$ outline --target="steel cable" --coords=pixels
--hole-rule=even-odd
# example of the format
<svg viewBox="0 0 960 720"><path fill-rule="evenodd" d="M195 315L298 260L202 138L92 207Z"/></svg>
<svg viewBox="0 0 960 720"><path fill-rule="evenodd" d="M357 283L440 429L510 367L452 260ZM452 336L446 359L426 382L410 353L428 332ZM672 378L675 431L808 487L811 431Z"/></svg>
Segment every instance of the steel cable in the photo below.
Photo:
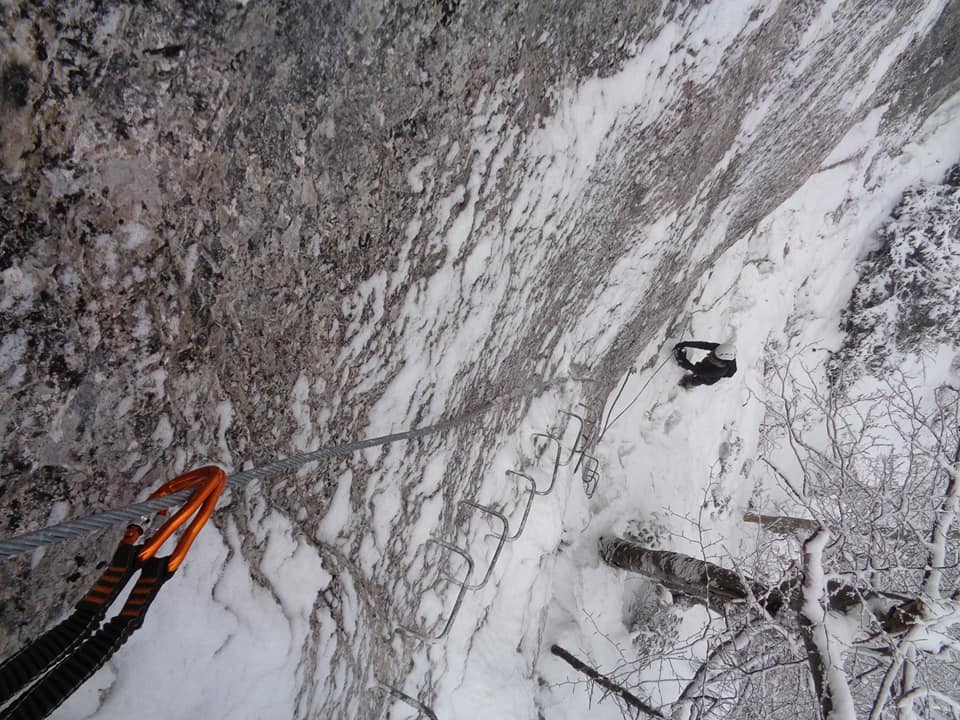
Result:
<svg viewBox="0 0 960 720"><path fill-rule="evenodd" d="M434 424L397 433L324 448L294 457L277 460L261 467L242 471L229 477L226 488L239 488L252 481L295 469L312 462L350 454L358 450L385 445L393 442L411 440L446 430L485 414L498 400L507 399L528 394L535 390L544 390L550 383L535 381L528 386L486 402L473 409ZM135 521L182 503L193 493L192 489L129 505L84 518L69 521L0 541L0 559L10 558L64 540L87 535L123 522Z"/></svg>
<svg viewBox="0 0 960 720"><path fill-rule="evenodd" d="M615 404L620 397L619 393L611 406L607 421L597 439L596 443L599 443L609 428L623 416L636 402L650 383L657 375L664 366L669 362L670 358L668 357L656 368L627 406L614 417L610 418L612 414ZM624 382L623 387L621 387L621 394L630 376L629 373Z"/></svg>

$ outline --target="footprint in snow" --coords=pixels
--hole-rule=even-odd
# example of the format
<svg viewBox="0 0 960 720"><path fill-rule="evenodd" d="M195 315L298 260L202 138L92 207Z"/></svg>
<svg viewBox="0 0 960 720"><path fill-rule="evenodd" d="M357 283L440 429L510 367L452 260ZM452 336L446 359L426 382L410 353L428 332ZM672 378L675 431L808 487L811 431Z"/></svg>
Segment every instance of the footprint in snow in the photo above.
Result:
<svg viewBox="0 0 960 720"><path fill-rule="evenodd" d="M676 426L680 424L682 417L681 413L677 410L674 410L667 418L664 424L664 433L669 434Z"/></svg>

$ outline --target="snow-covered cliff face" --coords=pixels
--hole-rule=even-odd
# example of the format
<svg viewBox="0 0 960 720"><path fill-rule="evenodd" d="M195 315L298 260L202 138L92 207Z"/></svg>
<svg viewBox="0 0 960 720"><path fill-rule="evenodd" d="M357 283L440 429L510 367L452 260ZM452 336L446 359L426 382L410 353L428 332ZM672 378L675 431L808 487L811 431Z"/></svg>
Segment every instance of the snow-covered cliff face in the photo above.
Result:
<svg viewBox="0 0 960 720"><path fill-rule="evenodd" d="M909 189L892 212L890 221L879 232L880 247L871 253L858 267L859 281L843 316L844 342L831 364L832 375L852 381L865 372L879 375L902 364L906 355L935 354L944 346L960 349L960 179L960 166L954 166L941 183L928 183Z"/></svg>
<svg viewBox="0 0 960 720"><path fill-rule="evenodd" d="M218 673L231 692L167 692L155 707L194 716L242 706L254 716L370 717L384 698L364 691L373 679L411 678L408 688L457 710L476 706L488 671L524 718L536 713L539 641L553 630L549 571L598 509L577 492L542 504L534 538L513 550L513 590L472 599L448 644L420 647L391 635L398 622L436 623L443 605L421 602L432 576L413 560L429 534L452 537L464 523L458 499L517 500L502 471L535 459L518 439L556 423L558 410L584 401L596 412L630 366L655 368L661 345L686 332L761 338L781 317L751 313L767 301L716 285L731 280L783 299L779 274L800 273L849 216L872 232L940 144L930 140L958 88L960 5L940 1L793 3L474 3L216 2L117 6L94 2L2 3L0 398L3 461L0 530L7 535L129 502L179 471L212 461L230 468L434 420L480 401L550 381L549 392L500 403L482 427L464 426L443 437L321 465L231 497L157 607L156 626L141 631L153 654L132 649L157 691L182 681L172 668ZM0 565L0 652L7 653L74 603L117 538L108 533ZM107 713L143 712L145 688L119 666L99 679ZM208 632L185 653L163 643L198 616ZM724 428L730 467L742 466L735 429ZM659 466L661 485L686 483L672 463ZM621 476L608 497L611 507L633 492ZM714 451L721 439L707 431L689 445ZM623 469L627 439L604 463ZM733 257L742 275L716 271L723 257ZM677 410L658 427L685 431ZM805 203L819 186L836 196ZM737 382L753 378L746 359Z"/></svg>
<svg viewBox="0 0 960 720"><path fill-rule="evenodd" d="M568 3L475 7L471 4L304 2L165 2L129 6L92 2L2 3L2 38L2 305L2 532L9 535L45 524L51 512L75 516L132 500L161 479L210 459L233 466L363 435L371 405L398 368L399 308L413 285L460 258L440 241L451 220L480 204L491 227L510 205L499 193L527 171L528 158L513 158L511 147L555 112L560 91L583 77L619 66L638 33L656 33L656 12ZM8 565L0 648L10 649L25 630L44 623L68 606L114 541L51 550L38 574L51 582L33 583L28 563ZM557 343L551 323L536 324L537 338L517 338L516 374L532 377L534 353L518 347ZM500 158L482 157L491 176L485 198L466 185L479 159L473 140L481 132ZM308 522L319 522L339 475L351 462L309 480L318 491ZM376 302L363 284L379 273L397 273L398 285ZM476 373L461 399L483 396L508 379ZM293 515L304 505L281 495L274 500ZM549 295L567 292L565 279Z"/></svg>

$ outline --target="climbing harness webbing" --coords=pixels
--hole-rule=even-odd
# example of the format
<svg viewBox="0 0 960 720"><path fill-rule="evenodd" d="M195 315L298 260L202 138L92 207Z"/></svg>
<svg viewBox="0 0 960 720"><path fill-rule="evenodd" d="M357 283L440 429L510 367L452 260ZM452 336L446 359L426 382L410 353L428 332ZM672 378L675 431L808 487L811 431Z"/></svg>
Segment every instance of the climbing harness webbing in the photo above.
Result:
<svg viewBox="0 0 960 720"><path fill-rule="evenodd" d="M139 545L135 544L144 532L138 524L129 526L107 568L69 617L0 664L0 706L15 698L0 714L0 720L42 720L61 704L82 684L103 666L107 661L143 623L146 613L164 583L173 576L200 530L211 514L226 483L226 474L220 469L209 465L171 480L155 492L154 496L191 493L188 502L163 525L152 538ZM110 606L138 570L140 574L121 611L100 628L101 622ZM157 549L190 518L193 518L171 555L156 558Z"/></svg>
<svg viewBox="0 0 960 720"><path fill-rule="evenodd" d="M84 536L105 528L124 522L135 521L183 502L189 494L188 490L137 503L84 518L69 521L0 541L0 559L10 558L50 544L71 538ZM246 470L230 476L227 482L227 488L239 488L255 480L262 479L321 460L350 454L358 450L385 445L393 442L415 439L455 427L487 412L496 401L529 393L529 388L522 388L513 392L486 402L457 416L426 426L392 434L325 448L293 457L280 459L258 468ZM537 390L546 387L548 383L536 382Z"/></svg>
<svg viewBox="0 0 960 720"><path fill-rule="evenodd" d="M134 631L142 626L145 614L162 586L172 576L167 567L167 558L153 557L140 567L141 574L121 612L92 635L87 632L78 637L83 642L72 644L62 652L66 657L61 662L53 661L53 668L0 715L1 720L39 720L45 718L105 664L110 657L123 645ZM24 663L43 673L49 665L34 664L35 656L39 662L40 653L34 654L34 644L21 651ZM5 667L0 672L6 673ZM32 680L33 674L27 680Z"/></svg>
<svg viewBox="0 0 960 720"><path fill-rule="evenodd" d="M47 668L57 663L98 627L109 606L136 571L137 549L130 538L125 536L108 567L85 598L78 603L73 613L65 620L43 634L32 643L4 661L0 666L0 705L6 702Z"/></svg>

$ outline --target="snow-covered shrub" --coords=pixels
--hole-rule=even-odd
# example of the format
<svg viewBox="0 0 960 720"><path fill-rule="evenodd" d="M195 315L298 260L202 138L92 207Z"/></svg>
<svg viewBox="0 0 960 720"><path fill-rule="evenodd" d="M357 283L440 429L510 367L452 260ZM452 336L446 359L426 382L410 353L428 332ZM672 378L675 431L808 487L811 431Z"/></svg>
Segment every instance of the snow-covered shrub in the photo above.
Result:
<svg viewBox="0 0 960 720"><path fill-rule="evenodd" d="M632 671L634 672L656 661L668 657L680 639L680 628L683 617L683 605L675 602L669 591L653 581L638 578L639 582L633 583L625 598L623 620L630 633L632 651L626 656L631 658Z"/></svg>
<svg viewBox="0 0 960 720"><path fill-rule="evenodd" d="M960 347L960 187L960 165L955 165L940 185L924 184L908 190L892 213L890 221L880 230L881 247L869 255L859 266L860 278L841 321L846 336L843 346L832 358L830 370L833 379L853 379L865 371L880 376L884 367L896 366L903 354L930 351L943 344Z"/></svg>
<svg viewBox="0 0 960 720"><path fill-rule="evenodd" d="M627 538L652 549L661 548L670 531L666 524L662 521L656 513L651 513L649 517L631 519L627 524L623 534Z"/></svg>

